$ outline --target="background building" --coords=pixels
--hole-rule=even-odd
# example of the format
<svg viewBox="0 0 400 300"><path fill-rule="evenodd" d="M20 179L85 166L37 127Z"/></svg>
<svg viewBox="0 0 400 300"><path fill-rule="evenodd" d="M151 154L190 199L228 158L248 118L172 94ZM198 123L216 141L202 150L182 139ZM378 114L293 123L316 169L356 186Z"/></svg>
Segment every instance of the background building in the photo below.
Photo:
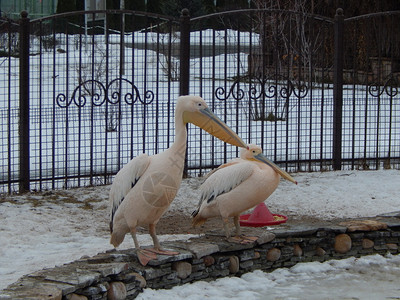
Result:
<svg viewBox="0 0 400 300"><path fill-rule="evenodd" d="M0 0L0 11L2 17L7 17L13 19L18 19L21 11L25 10L29 12L30 18L37 18L53 14L56 12L57 6L57 0Z"/></svg>

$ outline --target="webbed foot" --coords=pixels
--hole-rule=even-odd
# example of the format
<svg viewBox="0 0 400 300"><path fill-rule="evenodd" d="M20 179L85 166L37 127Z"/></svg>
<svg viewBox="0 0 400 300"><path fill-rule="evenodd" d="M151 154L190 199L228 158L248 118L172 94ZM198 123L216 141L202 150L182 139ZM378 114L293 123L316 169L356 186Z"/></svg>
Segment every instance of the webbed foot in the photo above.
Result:
<svg viewBox="0 0 400 300"><path fill-rule="evenodd" d="M148 249L139 249L138 251L137 249L137 254L139 262L144 266L146 266L147 265L149 261L157 259L157 257L156 253L153 252Z"/></svg>
<svg viewBox="0 0 400 300"><path fill-rule="evenodd" d="M165 250L163 249L149 248L151 249L147 249L147 250L152 252L153 253L161 255L165 255L170 256L178 255L180 253L176 251Z"/></svg>

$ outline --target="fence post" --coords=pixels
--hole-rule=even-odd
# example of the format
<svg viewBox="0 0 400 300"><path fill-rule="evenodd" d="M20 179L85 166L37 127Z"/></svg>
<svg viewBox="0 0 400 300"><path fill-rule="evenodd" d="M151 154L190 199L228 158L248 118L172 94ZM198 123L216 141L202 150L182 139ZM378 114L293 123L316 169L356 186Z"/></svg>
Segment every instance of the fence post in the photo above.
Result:
<svg viewBox="0 0 400 300"><path fill-rule="evenodd" d="M19 39L20 48L19 51L19 61L20 65L19 70L19 192L22 193L30 190L30 155L29 112L29 52L30 30L30 21L28 17L28 13L25 11L21 12Z"/></svg>
<svg viewBox="0 0 400 300"><path fill-rule="evenodd" d="M180 80L180 86L179 95L189 95L189 78L190 70L189 72L190 62L190 21L189 10L185 8L182 10L180 20ZM188 157L187 150L185 153L185 161L183 175L184 178L188 177L188 164L187 166Z"/></svg>
<svg viewBox="0 0 400 300"><path fill-rule="evenodd" d="M337 8L334 20L334 67L333 90L333 163L333 170L340 170L342 162L342 120L343 98L343 48L344 20L343 9Z"/></svg>
<svg viewBox="0 0 400 300"><path fill-rule="evenodd" d="M190 56L190 21L189 10L185 8L182 11L180 19L180 78L180 88L179 95L189 95L189 78Z"/></svg>

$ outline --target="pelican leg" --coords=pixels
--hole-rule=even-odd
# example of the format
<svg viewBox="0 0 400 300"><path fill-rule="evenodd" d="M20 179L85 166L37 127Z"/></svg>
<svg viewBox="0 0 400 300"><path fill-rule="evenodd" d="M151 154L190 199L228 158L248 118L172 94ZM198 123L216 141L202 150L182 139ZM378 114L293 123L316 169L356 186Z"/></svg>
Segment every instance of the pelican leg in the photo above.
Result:
<svg viewBox="0 0 400 300"><path fill-rule="evenodd" d="M240 234L241 232L240 224L239 220L239 216L234 216L233 219L236 230L236 236L231 238L232 241L237 243L244 244L248 244L254 242L258 239L258 237L246 236Z"/></svg>
<svg viewBox="0 0 400 300"><path fill-rule="evenodd" d="M149 224L149 230L150 236L151 236L153 241L154 249L159 249L161 248L158 238L156 234L155 224Z"/></svg>
<svg viewBox="0 0 400 300"><path fill-rule="evenodd" d="M136 249L140 249L140 246L136 236L136 229L132 229L134 230L131 230L131 235L133 239L134 243Z"/></svg>
<svg viewBox="0 0 400 300"><path fill-rule="evenodd" d="M179 252L166 250L162 249L159 242L158 238L156 234L155 224L149 224L149 233L153 240L154 248L148 249L148 251L150 251L154 253L154 254L167 255L175 255L179 254Z"/></svg>
<svg viewBox="0 0 400 300"><path fill-rule="evenodd" d="M240 236L240 230L239 217L235 216L234 215L233 219L236 231L236 235L234 236L229 238L228 241L236 243L242 243L243 241L243 240Z"/></svg>
<svg viewBox="0 0 400 300"><path fill-rule="evenodd" d="M137 253L138 259L140 263L144 266L146 266L150 260L157 259L157 255L145 249L141 249L138 241L136 235L136 229L132 229L134 230L131 230L131 235L133 239Z"/></svg>
<svg viewBox="0 0 400 300"><path fill-rule="evenodd" d="M234 216L233 219L236 230L236 235L239 236L240 236L241 229L240 226L239 220L239 216Z"/></svg>
<svg viewBox="0 0 400 300"><path fill-rule="evenodd" d="M229 239L231 237L230 230L228 225L229 219L227 218L222 218L224 231L227 239Z"/></svg>

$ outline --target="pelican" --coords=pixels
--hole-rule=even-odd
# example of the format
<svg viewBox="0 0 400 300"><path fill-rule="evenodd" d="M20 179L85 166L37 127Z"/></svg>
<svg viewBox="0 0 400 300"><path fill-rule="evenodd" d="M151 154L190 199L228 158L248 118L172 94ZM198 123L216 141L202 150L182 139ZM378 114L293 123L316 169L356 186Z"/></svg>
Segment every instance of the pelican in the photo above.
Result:
<svg viewBox="0 0 400 300"><path fill-rule="evenodd" d="M280 176L296 184L298 183L286 172L262 155L262 147L250 143L246 148L241 148L240 158L234 159L227 163L222 165L207 175L207 178L200 187L201 195L197 210L193 212L192 226L202 225L207 219L221 216L226 237L229 240L241 242L249 242L255 239L248 237L240 238L240 232L239 215L245 211L253 207L267 199L276 189L280 180ZM228 223L230 217L233 217L234 224L236 229L236 237L231 239Z"/></svg>
<svg viewBox="0 0 400 300"><path fill-rule="evenodd" d="M230 128L211 112L206 103L200 96L182 96L177 99L175 114L175 141L166 151L152 156L142 154L134 158L123 167L116 175L110 190L109 199L111 211L110 218L111 244L117 247L122 243L126 234L130 233L133 239L139 261L143 266L153 259L157 259L157 254L174 255L179 253L162 249L156 234L156 225L173 200L180 186L183 174L185 156L187 145L187 135L186 124L191 123L205 130L223 141L239 147L246 145ZM152 238L154 249L141 249L136 236L136 227L148 225L149 233Z"/></svg>

